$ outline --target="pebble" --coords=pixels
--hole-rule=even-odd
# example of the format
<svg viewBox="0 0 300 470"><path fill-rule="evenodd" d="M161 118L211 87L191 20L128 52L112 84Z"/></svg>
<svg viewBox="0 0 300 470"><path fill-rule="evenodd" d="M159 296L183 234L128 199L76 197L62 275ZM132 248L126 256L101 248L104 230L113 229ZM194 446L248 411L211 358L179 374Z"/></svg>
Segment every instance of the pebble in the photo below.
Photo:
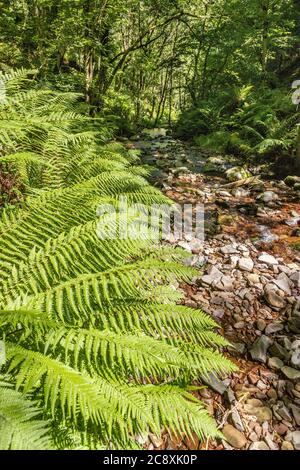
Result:
<svg viewBox="0 0 300 470"><path fill-rule="evenodd" d="M291 433L291 440L296 450L300 450L300 431L295 431Z"/></svg>
<svg viewBox="0 0 300 470"><path fill-rule="evenodd" d="M188 306L202 308L220 323L232 346L226 348L232 354L244 356L247 350L245 345L253 342L249 349L249 354L253 360L264 364L268 363L268 368L253 364L245 374L237 373L230 375L227 380L221 381L212 376L202 380L223 397L217 398L230 412L223 434L228 433L227 442L223 441L225 448L232 449L249 448L253 450L290 450L300 446L300 435L295 430L295 425L299 426L300 400L300 383L296 383L300 375L300 339L294 336L300 332L300 285L299 259L295 256L293 262L287 263L281 256L261 251L261 246L267 245L254 244L249 240L237 242L235 236L221 232L199 245L191 239L185 239L186 247L189 251L201 252L192 258L189 265L199 268L204 265L209 267L202 278L195 278L196 293L189 295ZM206 203L214 203L215 194L228 200L232 198L226 187L218 191L218 182L213 189L202 182L201 191L195 188L195 195ZM278 198L276 191L267 191L271 186L265 182L265 188L260 200L266 200L265 208L259 208L260 215L271 220L281 213L270 204ZM179 187L177 193L181 202L187 198L187 190L183 187ZM195 175L179 177L184 182L198 181ZM243 190L239 188L232 191L236 198L241 197ZM174 178L170 177L168 190L174 190ZM253 190L250 186L248 191L249 197L253 197ZM217 420L221 419L216 410L210 410L215 413ZM149 436L153 447L158 443ZM244 399L253 397L243 405ZM208 399L212 401L213 391Z"/></svg>
<svg viewBox="0 0 300 470"><path fill-rule="evenodd" d="M300 383L297 383L295 386L295 390L299 392L300 392Z"/></svg>
<svg viewBox="0 0 300 470"><path fill-rule="evenodd" d="M256 321L256 325L259 331L261 331L261 332L265 330L266 326L266 324L265 320L261 319L259 319Z"/></svg>
<svg viewBox="0 0 300 470"><path fill-rule="evenodd" d="M287 407L284 403L280 402L279 401L276 405L276 411L280 416L282 419L288 422L290 422L292 421L292 417ZM274 408L275 410L275 407Z"/></svg>
<svg viewBox="0 0 300 470"><path fill-rule="evenodd" d="M297 350L292 354L291 359L291 365L296 368L300 368L300 350Z"/></svg>
<svg viewBox="0 0 300 470"><path fill-rule="evenodd" d="M237 253L236 244L234 245L228 245L221 247L220 251L222 252L220 253L227 254L235 254Z"/></svg>
<svg viewBox="0 0 300 470"><path fill-rule="evenodd" d="M250 285L255 284L259 284L260 282L260 276L257 274L251 273L247 275L247 279Z"/></svg>
<svg viewBox="0 0 300 470"><path fill-rule="evenodd" d="M264 193L258 196L257 200L268 204L268 203L272 202L277 201L279 197L275 192L271 191L265 191Z"/></svg>
<svg viewBox="0 0 300 470"><path fill-rule="evenodd" d="M289 278L288 277L285 273L281 273L277 278L277 279L273 281L273 283L288 295L291 295L291 291Z"/></svg>
<svg viewBox="0 0 300 470"><path fill-rule="evenodd" d="M278 309L281 309L285 307L286 303L286 302L275 290L271 289L266 289L265 287L265 292L264 290L266 300L269 305Z"/></svg>
<svg viewBox="0 0 300 470"><path fill-rule="evenodd" d="M267 395L270 399L275 400L277 400L278 396L276 390L272 388L268 390Z"/></svg>
<svg viewBox="0 0 300 470"><path fill-rule="evenodd" d="M268 365L273 369L282 369L283 366L284 368L284 364L283 362L280 358L276 357L272 357L268 359Z"/></svg>
<svg viewBox="0 0 300 470"><path fill-rule="evenodd" d="M294 448L294 447L292 443L287 441L283 441L281 445L281 450L286 451L292 450L293 452Z"/></svg>
<svg viewBox="0 0 300 470"><path fill-rule="evenodd" d="M253 431L249 436L249 440L251 440L252 442L256 442L258 441L258 437L257 434Z"/></svg>
<svg viewBox="0 0 300 470"><path fill-rule="evenodd" d="M223 274L221 271L214 266L213 266L209 274L202 276L201 281L202 283L206 284L211 285L215 282L219 281L222 278Z"/></svg>
<svg viewBox="0 0 300 470"><path fill-rule="evenodd" d="M250 272L252 271L254 267L254 263L252 259L244 257L245 258L240 258L238 262L238 266L241 270Z"/></svg>
<svg viewBox="0 0 300 470"><path fill-rule="evenodd" d="M287 433L289 428L285 425L282 423L278 423L280 424L275 424L274 426L274 430L276 431L278 435L282 436L286 434Z"/></svg>
<svg viewBox="0 0 300 470"><path fill-rule="evenodd" d="M247 440L244 434L238 430L233 426L229 424L228 424L226 425L225 425L222 431L223 434L227 442L232 446L237 449L241 449L242 448L247 444Z"/></svg>
<svg viewBox="0 0 300 470"><path fill-rule="evenodd" d="M275 322L277 323L272 323L267 326L265 332L266 335L268 335L276 333L283 330L284 328L284 327L283 323L279 322Z"/></svg>
<svg viewBox="0 0 300 470"><path fill-rule="evenodd" d="M162 438L158 437L151 433L150 432L149 437L150 439L155 448L158 448L162 446L164 442Z"/></svg>
<svg viewBox="0 0 300 470"><path fill-rule="evenodd" d="M292 403L290 407L294 418L297 425L298 426L300 426L300 408L297 406L293 404Z"/></svg>
<svg viewBox="0 0 300 470"><path fill-rule="evenodd" d="M265 363L267 359L267 353L268 349L272 343L272 340L267 337L268 336L262 335L259 339L255 341L252 348L250 350L250 354L253 360L254 360Z"/></svg>
<svg viewBox="0 0 300 470"><path fill-rule="evenodd" d="M263 406L253 406L249 404L246 404L244 408L247 413L251 415L255 416L260 424L264 423L266 421L271 421L273 416L272 411L269 407Z"/></svg>
<svg viewBox="0 0 300 470"><path fill-rule="evenodd" d="M278 265L278 261L274 258L275 257L266 253L263 253L258 259L260 262L265 264L273 266L274 265Z"/></svg>

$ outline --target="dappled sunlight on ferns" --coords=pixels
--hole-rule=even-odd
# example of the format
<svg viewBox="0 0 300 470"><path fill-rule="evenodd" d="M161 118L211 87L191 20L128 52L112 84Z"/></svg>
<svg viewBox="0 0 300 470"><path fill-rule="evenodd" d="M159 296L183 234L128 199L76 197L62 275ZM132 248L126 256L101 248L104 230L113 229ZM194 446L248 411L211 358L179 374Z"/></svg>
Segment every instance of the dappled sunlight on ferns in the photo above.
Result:
<svg viewBox="0 0 300 470"><path fill-rule="evenodd" d="M170 202L144 179L142 169L133 165L138 156L115 144L105 144L103 140L110 133L76 112L77 95L23 88L29 76L21 71L6 77L9 94L0 110L4 164L10 162L26 186L26 199L21 206L3 210L0 226L0 328L6 351L6 360L1 370L10 388L0 385L1 413L9 418L0 422L0 448L52 447L67 448L112 446L116 448L136 447L135 435L151 431L159 435L164 427L173 433L191 436L196 433L200 438L219 435L216 426L203 405L189 392L191 383L207 373L223 373L235 368L217 349L227 345L226 340L215 333L217 324L204 313L175 303L177 282L189 282L198 272L180 263L184 253L160 245L150 237L139 240L125 239L100 239L97 235L97 207L102 203L109 203L117 208L119 195L127 196L128 201L146 204ZM44 422L35 416L40 413L32 399L43 408ZM53 429L61 430L53 436ZM10 398L2 402L4 395Z"/></svg>

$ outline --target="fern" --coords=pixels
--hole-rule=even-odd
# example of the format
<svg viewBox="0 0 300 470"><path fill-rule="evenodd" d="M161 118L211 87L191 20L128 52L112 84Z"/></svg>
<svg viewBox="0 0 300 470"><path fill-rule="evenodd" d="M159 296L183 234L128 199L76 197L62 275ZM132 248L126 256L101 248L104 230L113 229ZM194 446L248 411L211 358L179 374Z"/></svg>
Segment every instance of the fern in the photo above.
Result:
<svg viewBox="0 0 300 470"><path fill-rule="evenodd" d="M189 282L198 272L182 263L184 252L160 244L148 230L148 221L143 219L141 240L134 240L128 235L123 238L99 238L99 230L105 234L114 228L115 222L109 217L96 217L99 204L110 204L118 210L120 206L120 196L127 197L128 203L157 204L171 204L168 199L146 182L135 153L129 153L117 143L104 143L95 130L94 122L76 113L76 96L38 90L22 90L23 72L20 85L1 108L4 150L2 163L11 162L26 185L26 199L19 207L4 209L0 224L0 329L6 348L6 359L3 369L14 388L15 397L22 393L42 404L45 419L49 419L54 432L52 441L57 448L137 447L135 435L150 432L160 435L162 427L178 435L219 436L216 425L202 404L192 394L191 383L210 373L221 374L234 370L234 366L217 350L227 345L227 341L216 333L217 324L205 313L175 304L179 294L173 286L180 282ZM46 426L31 420L35 406L31 403L17 419L37 428L32 446L51 447L43 433ZM13 434L7 433L5 448L22 447ZM17 112L18 102L25 118L23 123Z"/></svg>

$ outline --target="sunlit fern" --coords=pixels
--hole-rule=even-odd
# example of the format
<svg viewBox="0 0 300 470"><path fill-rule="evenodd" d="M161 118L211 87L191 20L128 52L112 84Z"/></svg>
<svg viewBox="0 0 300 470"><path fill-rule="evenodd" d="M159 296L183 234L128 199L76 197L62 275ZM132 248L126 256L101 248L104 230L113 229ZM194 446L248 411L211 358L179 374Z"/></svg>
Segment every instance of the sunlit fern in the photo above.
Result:
<svg viewBox="0 0 300 470"><path fill-rule="evenodd" d="M32 152L37 156L42 185L27 177L27 197L22 206L4 210L0 225L0 336L5 340L6 360L2 370L8 380L21 392L28 394L43 406L45 419L51 420L52 429L61 429L61 438L52 436L56 447L78 447L78 441L89 449L100 446L117 448L137 447L135 438L151 431L158 436L164 428L175 434L203 437L217 436L219 431L202 403L191 393L191 384L210 372L222 373L234 370L234 366L217 350L227 344L226 340L215 333L216 323L201 311L178 305L178 282L188 282L199 273L179 261L185 256L184 252L163 246L147 231L148 236L134 241L129 236L122 238L99 238L99 229L111 230L113 224L108 218L96 218L99 204L110 204L118 210L120 196L126 196L129 203L171 203L157 190L150 186L134 165L136 156L117 145L105 145L94 131L86 133L84 129L91 125L86 119L70 118L67 131L59 121L53 134L51 128L38 148L40 134L33 132L34 149L29 138L26 150L22 133L13 137L15 149L24 165L21 175L25 172L28 154L22 156L22 152ZM37 98L33 92L33 101L41 98L43 112L37 117L32 106L32 122L36 122L50 111L41 97ZM3 158L14 158L9 138ZM55 105L64 106L64 99L53 100ZM77 131L72 133L72 119L77 121ZM3 444L3 447L14 447L16 444Z"/></svg>

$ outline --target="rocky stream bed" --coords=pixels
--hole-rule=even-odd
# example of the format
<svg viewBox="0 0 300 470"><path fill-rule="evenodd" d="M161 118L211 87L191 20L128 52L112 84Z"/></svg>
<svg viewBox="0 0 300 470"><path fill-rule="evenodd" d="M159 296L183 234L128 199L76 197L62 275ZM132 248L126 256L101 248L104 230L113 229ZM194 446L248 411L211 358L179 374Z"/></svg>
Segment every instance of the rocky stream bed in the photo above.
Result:
<svg viewBox="0 0 300 470"><path fill-rule="evenodd" d="M218 441L209 440L203 442L170 438L167 433L158 438L151 435L142 443L149 449L182 449L300 450L300 251L300 178L291 178L284 182L260 177L261 168L237 168L234 158L214 155L157 132L153 135L127 142L128 147L141 149L143 162L155 166L150 180L169 197L178 203L205 203L205 242L193 239L177 241L170 239L169 243L183 247L190 253L188 263L199 268L199 276L192 285L179 286L185 295L184 303L189 306L201 308L215 319L220 325L220 331L233 345L224 353L239 366L240 371L220 380L212 378L199 393L201 400L206 403L209 411L215 418L226 439Z"/></svg>

